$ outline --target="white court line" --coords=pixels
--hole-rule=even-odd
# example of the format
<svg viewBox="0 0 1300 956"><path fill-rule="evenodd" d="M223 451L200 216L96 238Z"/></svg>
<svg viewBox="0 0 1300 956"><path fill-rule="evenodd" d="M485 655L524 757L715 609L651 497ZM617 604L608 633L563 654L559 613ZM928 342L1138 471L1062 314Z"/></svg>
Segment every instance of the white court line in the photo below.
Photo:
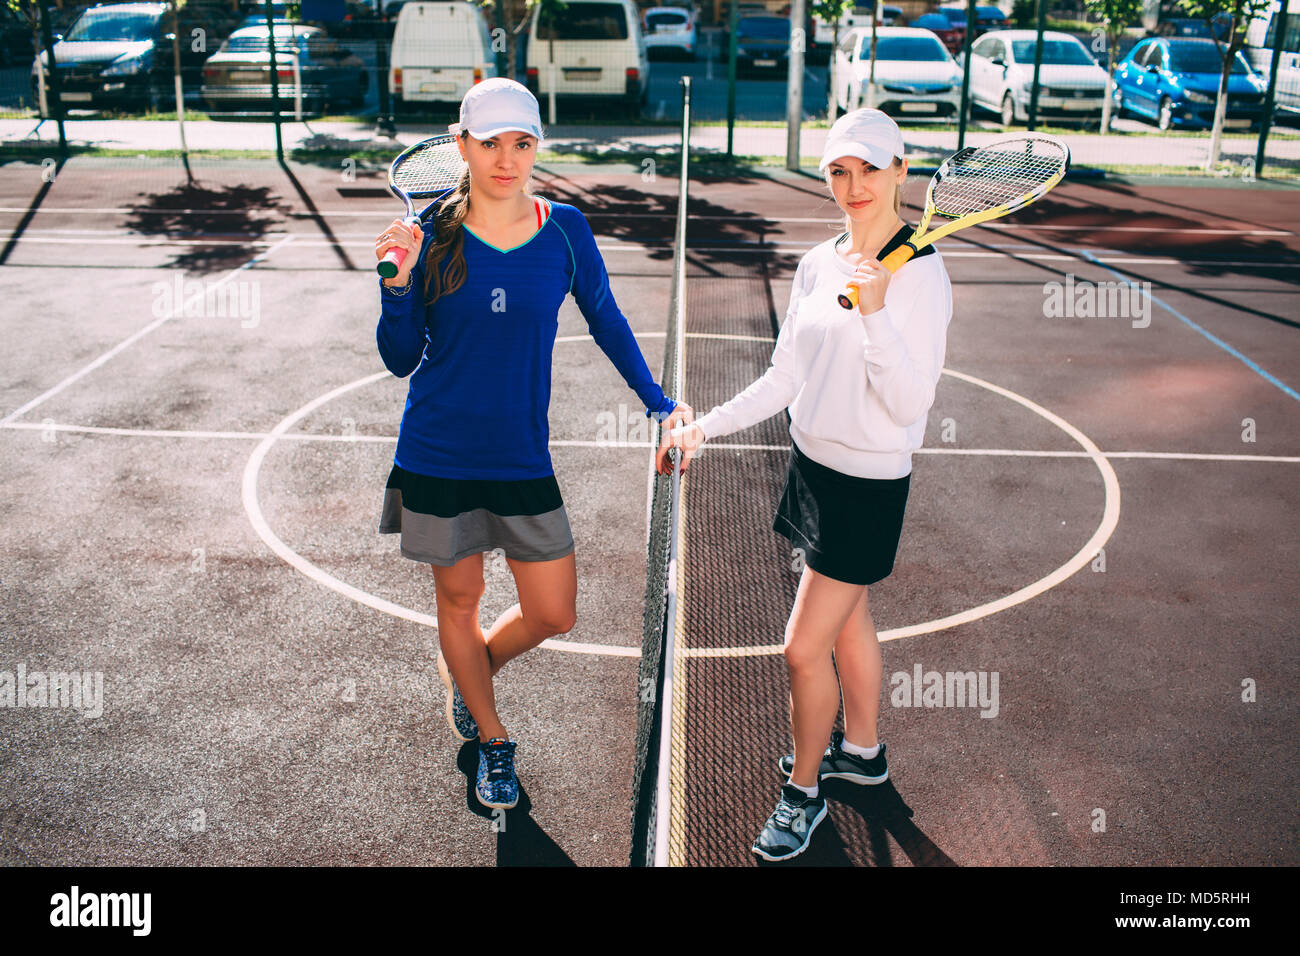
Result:
<svg viewBox="0 0 1300 956"><path fill-rule="evenodd" d="M267 239L232 240L218 239L199 240L121 237L102 239L28 236L24 234L18 244L131 246L140 247L241 246L258 245L271 241ZM1096 255L1097 263L1120 265L1175 266L1208 266L1226 268L1294 267L1298 262L1290 259L1219 260L1181 259L1166 257L1137 257L1129 255ZM758 255L805 252L821 242L767 244L742 241L733 245L719 246L698 245L688 248L688 255L707 252ZM1082 257L1070 254L1005 252L985 250L958 250L934 244L945 258L996 259L1013 259L1049 262L1086 262ZM640 242L628 240L597 241L597 248L604 254L626 253L636 254L667 248L668 241ZM286 240L295 238L298 245L307 248L334 248L367 249L373 247L373 240L334 241L320 236L290 234ZM74 269L76 264L56 264Z"/></svg>
<svg viewBox="0 0 1300 956"><path fill-rule="evenodd" d="M158 319L129 337L81 369L1 419L0 425L6 424L49 399L108 361L117 354L171 319L184 314L185 307L191 303L199 301L237 276L241 272L266 259L280 248L293 240L294 236L290 235L240 266L233 269L212 283L205 283L202 289L183 301L174 302L172 314Z"/></svg>
<svg viewBox="0 0 1300 956"><path fill-rule="evenodd" d="M133 437L260 441L272 436L272 432L248 432L122 428L101 426L82 426L60 423L14 422L0 424L0 428L35 431L53 431ZM1103 456L1109 459L1144 459L1276 463L1300 463L1300 456L1141 451L1102 451ZM1092 458L1088 451L1070 450L922 447L914 454L1043 458ZM317 442L396 444L398 437L386 435L339 435L285 432L276 436L277 440ZM548 443L549 447L647 448L654 452L658 446L652 442L551 439ZM713 450L790 452L790 445L749 444L710 442L702 447Z"/></svg>
<svg viewBox="0 0 1300 956"><path fill-rule="evenodd" d="M265 437L253 452L245 467L242 484L242 502L253 528L262 539L280 558L310 579L358 603L411 622L437 628L437 620L435 616L409 609L366 592L331 575L305 559L286 544L270 527L262 513L257 491L257 482L261 466L267 454L277 441L288 433L288 429L319 407L352 390L390 376L390 372L384 370L339 387L314 399L285 417ZM593 644L549 638L538 646L575 653L611 656L640 657L640 648Z"/></svg>
<svg viewBox="0 0 1300 956"><path fill-rule="evenodd" d="M74 215L98 214L109 215L246 215L250 212L267 211L288 218L314 219L319 217L392 218L392 209L357 210L353 209L322 209L315 212L297 211L283 212L267 209L148 209L132 207L42 207L39 214ZM1041 224L985 223L978 228L1006 230L1073 231L1096 232L1100 231L1166 234L1269 236L1285 236L1298 234L1288 230L1086 225L1056 226ZM764 217L691 214L689 220L697 222L734 221L758 224L802 223L842 225L842 219L815 217ZM623 219L671 220L671 215L666 213L627 213L586 211L587 218L604 217ZM0 206L0 213L27 213L30 208Z"/></svg>
<svg viewBox="0 0 1300 956"><path fill-rule="evenodd" d="M878 641L893 640L935 632L978 620L1028 601L1065 581L1092 561L1117 527L1120 513L1120 490L1117 477L1109 462L1088 436L1056 414L1021 395L976 377L944 368L942 373L998 394L1028 409L1064 431L1082 447L1101 474L1105 497L1101 521L1091 537L1069 561L1038 580L1004 597L939 619L878 632ZM781 654L785 648L781 644L715 648L685 648L683 652L686 657L730 658Z"/></svg>

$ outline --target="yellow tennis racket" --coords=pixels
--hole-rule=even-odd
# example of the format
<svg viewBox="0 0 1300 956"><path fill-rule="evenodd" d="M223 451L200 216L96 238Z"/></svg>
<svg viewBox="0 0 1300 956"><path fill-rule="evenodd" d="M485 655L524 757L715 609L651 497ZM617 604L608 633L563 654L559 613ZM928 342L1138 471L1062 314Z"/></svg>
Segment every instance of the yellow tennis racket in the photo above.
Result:
<svg viewBox="0 0 1300 956"><path fill-rule="evenodd" d="M1069 166L1070 151L1063 141L1043 134L1029 133L1000 139L984 146L966 148L946 159L929 182L923 218L910 239L883 259L881 264L892 273L921 249L961 229L1005 216L1039 199L1061 181ZM846 309L857 308L859 291L854 285L838 295L839 304ZM928 232L932 217L936 214L949 220Z"/></svg>

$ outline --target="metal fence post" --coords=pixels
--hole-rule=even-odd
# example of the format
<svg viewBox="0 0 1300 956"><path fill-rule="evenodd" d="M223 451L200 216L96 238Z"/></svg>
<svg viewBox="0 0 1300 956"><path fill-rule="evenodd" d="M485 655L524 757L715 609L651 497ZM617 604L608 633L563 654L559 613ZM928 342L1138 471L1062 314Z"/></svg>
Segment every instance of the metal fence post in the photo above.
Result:
<svg viewBox="0 0 1300 956"><path fill-rule="evenodd" d="M59 139L59 151L62 156L66 156L68 151L64 122L65 118L65 110L61 95L61 88L57 63L55 59L54 44L50 27L50 12L47 0L40 0L40 25L45 55L48 59L48 71L50 91L54 101L54 112L57 123Z"/></svg>
<svg viewBox="0 0 1300 956"><path fill-rule="evenodd" d="M1040 83L1040 75L1043 52L1044 34L1048 0L1038 0L1038 15L1033 77L1027 121L1027 131L1034 131L1037 123L1037 112Z"/></svg>
<svg viewBox="0 0 1300 956"><path fill-rule="evenodd" d="M803 51L806 44L806 38L804 43L791 43L787 59L787 123L786 168L796 172L800 167L800 136L802 113L804 59ZM791 33L792 38L802 33L805 19L805 0L792 0L790 11Z"/></svg>
<svg viewBox="0 0 1300 956"><path fill-rule="evenodd" d="M973 25L976 15L976 5L975 0L967 0L967 8L966 17L967 25L963 38L963 76L960 103L960 112L957 151L962 150L965 146L965 138L970 108L970 54L973 41Z"/></svg>
<svg viewBox="0 0 1300 956"><path fill-rule="evenodd" d="M269 69L270 75L272 106L275 131L277 160L283 164L284 158L281 124L277 61L274 37L274 18L272 0L265 0L265 16L268 32Z"/></svg>
<svg viewBox="0 0 1300 956"><path fill-rule="evenodd" d="M1287 33L1289 0L1281 0L1280 11L1274 15L1275 29L1270 73L1261 122L1255 162L1255 176L1262 179L1265 160L1266 144L1270 128L1275 102L1276 85L1282 51L1285 43Z"/></svg>

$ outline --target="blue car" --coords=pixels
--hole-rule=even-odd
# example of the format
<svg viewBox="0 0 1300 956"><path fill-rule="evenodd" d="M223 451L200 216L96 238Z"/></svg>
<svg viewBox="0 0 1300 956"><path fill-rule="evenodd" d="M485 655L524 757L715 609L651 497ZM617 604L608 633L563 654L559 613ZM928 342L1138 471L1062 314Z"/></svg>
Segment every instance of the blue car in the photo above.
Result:
<svg viewBox="0 0 1300 956"><path fill-rule="evenodd" d="M1176 128L1208 129L1212 127L1223 62L1214 39L1155 37L1140 41L1116 69L1113 97L1114 114L1119 116L1126 112L1154 121L1162 131ZM1229 78L1224 129L1254 127L1262 117L1266 84L1238 51Z"/></svg>

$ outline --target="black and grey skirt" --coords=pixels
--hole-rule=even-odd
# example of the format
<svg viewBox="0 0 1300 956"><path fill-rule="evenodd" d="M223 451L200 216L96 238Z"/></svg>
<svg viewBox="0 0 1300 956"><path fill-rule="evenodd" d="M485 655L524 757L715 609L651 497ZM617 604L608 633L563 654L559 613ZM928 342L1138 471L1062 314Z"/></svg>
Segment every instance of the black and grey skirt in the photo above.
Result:
<svg viewBox="0 0 1300 956"><path fill-rule="evenodd" d="M409 559L449 567L468 555L502 549L507 557L522 561L545 561L560 558L574 550L574 540L555 476L518 480L476 480L439 478L407 471L394 463L387 481L379 530L380 534L401 533L400 552Z"/></svg>
<svg viewBox="0 0 1300 956"><path fill-rule="evenodd" d="M897 479L871 479L847 475L810 459L793 444L787 477L772 529L790 539L795 546L803 549L806 564L822 575L852 584L869 585L886 578L892 571L900 537L911 474Z"/></svg>

